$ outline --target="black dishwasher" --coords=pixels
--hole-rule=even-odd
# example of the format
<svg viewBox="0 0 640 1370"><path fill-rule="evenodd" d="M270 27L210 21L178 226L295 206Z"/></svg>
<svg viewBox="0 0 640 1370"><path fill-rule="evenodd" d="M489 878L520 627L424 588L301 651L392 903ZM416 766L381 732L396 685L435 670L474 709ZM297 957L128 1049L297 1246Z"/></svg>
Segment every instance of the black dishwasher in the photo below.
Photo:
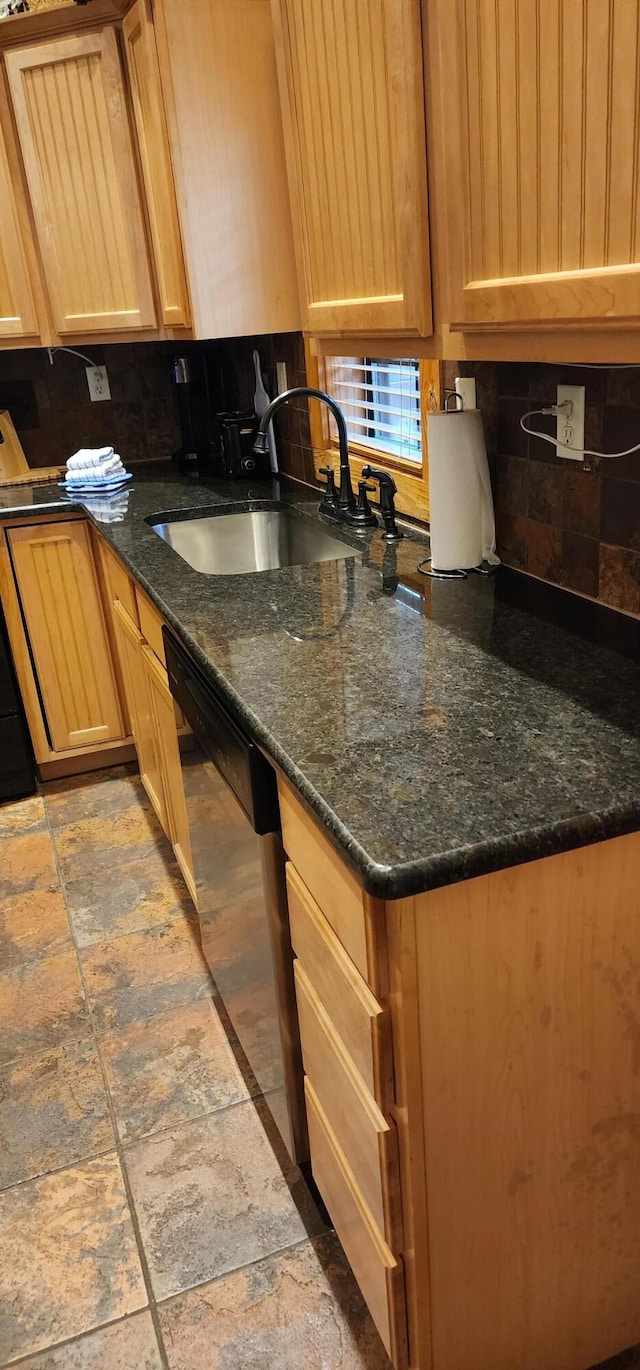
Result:
<svg viewBox="0 0 640 1370"><path fill-rule="evenodd" d="M193 732L195 744L180 755L203 951L234 1031L291 1157L300 1164L308 1159L308 1150L301 1053L296 1010L283 852L275 772L240 722L172 633L163 629L170 690Z"/></svg>
<svg viewBox="0 0 640 1370"><path fill-rule="evenodd" d="M12 662L3 614L0 605L0 802L35 793L35 766L31 744L25 720Z"/></svg>

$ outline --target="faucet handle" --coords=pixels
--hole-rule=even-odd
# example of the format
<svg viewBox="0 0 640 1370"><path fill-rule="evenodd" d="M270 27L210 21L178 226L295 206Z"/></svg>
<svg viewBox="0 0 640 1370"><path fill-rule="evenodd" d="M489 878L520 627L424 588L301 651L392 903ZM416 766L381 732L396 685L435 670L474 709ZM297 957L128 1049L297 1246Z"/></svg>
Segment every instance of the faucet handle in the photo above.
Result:
<svg viewBox="0 0 640 1370"><path fill-rule="evenodd" d="M339 497L335 482L335 475L333 469L329 467L319 468L319 474L326 476L326 488L324 492L320 506L320 512L322 512L334 515L338 507Z"/></svg>

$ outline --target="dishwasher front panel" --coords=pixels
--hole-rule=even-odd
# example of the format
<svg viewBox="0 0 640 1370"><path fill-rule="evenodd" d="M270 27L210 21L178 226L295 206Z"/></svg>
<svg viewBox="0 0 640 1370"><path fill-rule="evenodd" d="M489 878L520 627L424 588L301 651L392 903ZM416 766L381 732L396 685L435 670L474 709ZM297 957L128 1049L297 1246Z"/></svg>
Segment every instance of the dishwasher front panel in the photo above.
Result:
<svg viewBox="0 0 640 1370"><path fill-rule="evenodd" d="M203 693L202 682L191 678L167 642L167 660L172 691L193 731L193 747L182 754L181 763L203 952L237 1040L291 1157L299 1163L309 1159L303 1088L303 1073L293 978L293 962L286 897L285 860L280 834L275 777L262 756L252 755L250 783L247 789L248 770L241 749L243 730L227 716L226 705L218 711L216 698ZM242 802L237 799L231 783L237 783Z"/></svg>

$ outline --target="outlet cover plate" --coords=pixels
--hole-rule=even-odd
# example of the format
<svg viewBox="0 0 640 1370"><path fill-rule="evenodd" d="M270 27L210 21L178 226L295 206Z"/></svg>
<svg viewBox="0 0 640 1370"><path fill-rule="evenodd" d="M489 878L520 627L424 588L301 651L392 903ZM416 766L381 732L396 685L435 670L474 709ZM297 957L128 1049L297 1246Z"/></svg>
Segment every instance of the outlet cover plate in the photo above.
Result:
<svg viewBox="0 0 640 1370"><path fill-rule="evenodd" d="M86 367L86 373L90 397L92 402L107 401L111 399L111 395L107 369L106 366L96 366L92 367Z"/></svg>
<svg viewBox="0 0 640 1370"><path fill-rule="evenodd" d="M582 461L584 458L585 386L557 385L557 405L569 399L573 405L573 413L568 417L562 413L557 416L557 431L556 435L559 443L563 444L556 449L559 457Z"/></svg>

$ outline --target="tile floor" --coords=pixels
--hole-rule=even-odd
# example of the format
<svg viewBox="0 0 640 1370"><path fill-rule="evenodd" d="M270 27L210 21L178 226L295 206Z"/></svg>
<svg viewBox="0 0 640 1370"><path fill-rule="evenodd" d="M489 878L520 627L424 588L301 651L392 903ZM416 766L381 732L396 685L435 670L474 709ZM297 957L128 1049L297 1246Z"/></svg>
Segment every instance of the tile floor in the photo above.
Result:
<svg viewBox="0 0 640 1370"><path fill-rule="evenodd" d="M0 1367L19 1365L26 1370L294 1370L388 1370L388 1361L333 1233L328 1230L301 1176L271 1144L261 1121L265 1104L248 1088L223 1029L199 945L196 919L175 862L132 767L45 785L38 797L0 807Z"/></svg>
<svg viewBox="0 0 640 1370"><path fill-rule="evenodd" d="M264 1106L248 1089L222 1027L199 946L196 919L168 846L131 767L46 785L40 796L0 808L0 1367L19 1365L26 1370L360 1370L388 1370L388 1361L333 1233L327 1230L298 1171L276 1156L261 1122ZM607 1370L640 1368L640 1351L609 1361Z"/></svg>

